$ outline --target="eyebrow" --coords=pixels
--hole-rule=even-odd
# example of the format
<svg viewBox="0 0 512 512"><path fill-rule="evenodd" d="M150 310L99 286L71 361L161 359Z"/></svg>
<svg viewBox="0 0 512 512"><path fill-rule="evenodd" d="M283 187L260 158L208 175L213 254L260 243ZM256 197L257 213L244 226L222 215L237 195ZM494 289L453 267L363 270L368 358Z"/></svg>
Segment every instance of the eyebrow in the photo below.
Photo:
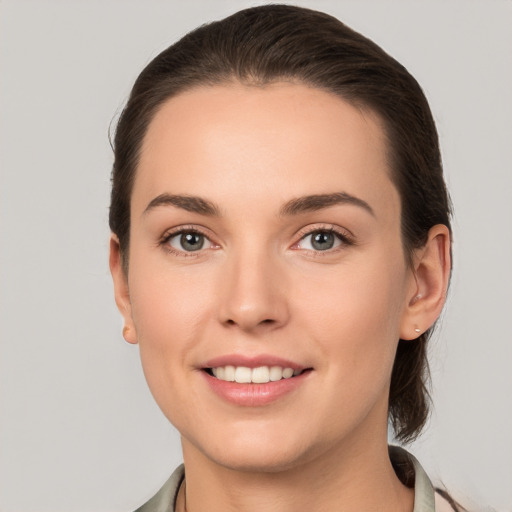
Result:
<svg viewBox="0 0 512 512"><path fill-rule="evenodd" d="M181 195L176 195L164 193L152 199L145 209L143 215L147 214L151 210L157 207L171 205L185 210L190 212L197 213L202 215L220 217L220 209L212 202L197 196Z"/></svg>
<svg viewBox="0 0 512 512"><path fill-rule="evenodd" d="M291 216L313 211L317 211L332 206L340 204L348 204L357 206L365 210L375 217L374 211L367 202L359 198L343 192L328 194L319 194L304 196L290 200L282 206L279 212L280 216ZM166 206L171 205L185 210L191 212L206 216L219 217L221 216L219 207L214 203L201 197L185 195L178 195L163 193L151 200L145 209L143 215L147 214L151 210L160 206Z"/></svg>
<svg viewBox="0 0 512 512"><path fill-rule="evenodd" d="M359 198L343 192L337 192L339 193L311 195L300 197L289 201L280 209L280 215L283 216L295 215L308 212L320 210L332 206L340 204L348 204L357 206L365 210L373 216L375 217L375 212L367 202Z"/></svg>

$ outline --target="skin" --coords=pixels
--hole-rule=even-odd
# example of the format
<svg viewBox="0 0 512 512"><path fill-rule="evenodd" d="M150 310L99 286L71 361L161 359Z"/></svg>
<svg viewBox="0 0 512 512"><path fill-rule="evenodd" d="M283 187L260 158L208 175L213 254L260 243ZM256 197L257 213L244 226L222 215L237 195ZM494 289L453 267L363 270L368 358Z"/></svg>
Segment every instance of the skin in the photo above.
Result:
<svg viewBox="0 0 512 512"><path fill-rule="evenodd" d="M333 94L292 83L277 83L263 87L234 84L193 89L167 101L156 114L145 137L132 195L129 270L124 273L117 238L112 236L110 261L117 303L125 321L126 341L139 343L143 367L150 389L163 412L181 433L187 475L186 502L188 512L227 510L310 511L345 510L412 511L414 494L399 482L387 456L387 412L390 377L398 339L414 339L434 322L443 307L449 272L449 235L446 226L433 226L426 246L415 253L413 268L407 265L400 232L400 198L389 176L385 138L378 118L370 112L358 110ZM201 371L206 360L227 354L273 354L312 369L296 389L269 405L244 408L228 402L212 392ZM343 192L368 203L373 213L357 204L344 203L291 215L279 213L287 202L302 196ZM145 210L161 194L196 195L217 205L220 216L202 215L167 203ZM198 229L207 237L203 250L187 253L179 244L179 236L166 240L170 230L181 227ZM322 251L313 248L309 232L333 228L344 236L333 249ZM184 507L184 492L180 492L178 507Z"/></svg>

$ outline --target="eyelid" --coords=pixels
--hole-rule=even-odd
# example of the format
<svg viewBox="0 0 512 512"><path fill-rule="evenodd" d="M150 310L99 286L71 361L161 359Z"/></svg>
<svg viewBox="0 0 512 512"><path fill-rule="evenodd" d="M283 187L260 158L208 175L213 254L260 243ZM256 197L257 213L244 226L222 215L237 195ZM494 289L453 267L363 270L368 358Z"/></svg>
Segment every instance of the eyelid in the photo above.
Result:
<svg viewBox="0 0 512 512"><path fill-rule="evenodd" d="M351 231L345 228L332 224L316 224L314 225L310 225L303 228L298 232L296 236L298 240L293 244L291 248L297 250L302 249L298 246L306 237L318 232L327 232L332 233L341 241L341 246L323 251L312 251L308 249L303 249L319 254L324 253L328 254L345 247L355 245L356 241L355 237Z"/></svg>
<svg viewBox="0 0 512 512"><path fill-rule="evenodd" d="M221 246L212 240L212 236L208 234L206 229L201 226L195 225L182 225L166 230L159 240L158 245L163 247L169 253L182 257L197 257L204 253L207 250L217 249ZM177 249L169 244L169 240L184 233L195 233L204 236L213 247L203 248L196 251L186 251Z"/></svg>
<svg viewBox="0 0 512 512"><path fill-rule="evenodd" d="M352 232L346 228L331 224L322 223L307 226L302 228L297 232L295 237L297 241L290 248L294 250L303 250L317 254L327 253L328 254L336 251L356 244L356 239ZM198 257L206 251L218 249L222 246L214 241L208 230L199 225L181 225L166 230L159 240L158 245L163 247L167 252L184 257ZM340 246L322 251L318 250L304 249L298 247L302 240L314 233L323 231L333 233L341 243ZM171 238L184 233L196 233L205 237L213 247L203 248L196 251L187 251L176 249L168 243Z"/></svg>

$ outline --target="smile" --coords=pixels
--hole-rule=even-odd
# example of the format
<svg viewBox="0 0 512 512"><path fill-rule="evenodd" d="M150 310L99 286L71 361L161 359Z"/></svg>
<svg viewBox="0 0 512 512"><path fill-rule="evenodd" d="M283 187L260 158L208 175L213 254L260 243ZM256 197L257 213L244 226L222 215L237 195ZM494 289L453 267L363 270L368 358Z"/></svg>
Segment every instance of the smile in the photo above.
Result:
<svg viewBox="0 0 512 512"><path fill-rule="evenodd" d="M284 397L303 387L314 371L313 367L270 354L247 355L237 354L226 354L208 360L199 365L200 372L211 391L222 399L238 406L251 407L267 405Z"/></svg>
<svg viewBox="0 0 512 512"><path fill-rule="evenodd" d="M225 365L207 369L207 372L220 380L228 382L234 382L242 384L252 383L257 384L265 384L271 382L276 382L284 379L288 379L301 374L303 370L295 370L289 367L273 366L262 366L251 368L244 366Z"/></svg>

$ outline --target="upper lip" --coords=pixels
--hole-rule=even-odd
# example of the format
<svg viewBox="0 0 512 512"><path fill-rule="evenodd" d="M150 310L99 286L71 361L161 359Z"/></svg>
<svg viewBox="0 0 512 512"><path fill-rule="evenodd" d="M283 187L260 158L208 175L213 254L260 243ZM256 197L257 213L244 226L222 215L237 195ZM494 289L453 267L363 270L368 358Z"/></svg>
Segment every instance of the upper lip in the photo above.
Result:
<svg viewBox="0 0 512 512"><path fill-rule="evenodd" d="M251 356L236 354L229 354L215 357L205 362L202 368L214 368L228 366L255 368L265 366L278 366L284 368L291 368L294 370L304 370L308 367L286 359L273 355L263 354Z"/></svg>

